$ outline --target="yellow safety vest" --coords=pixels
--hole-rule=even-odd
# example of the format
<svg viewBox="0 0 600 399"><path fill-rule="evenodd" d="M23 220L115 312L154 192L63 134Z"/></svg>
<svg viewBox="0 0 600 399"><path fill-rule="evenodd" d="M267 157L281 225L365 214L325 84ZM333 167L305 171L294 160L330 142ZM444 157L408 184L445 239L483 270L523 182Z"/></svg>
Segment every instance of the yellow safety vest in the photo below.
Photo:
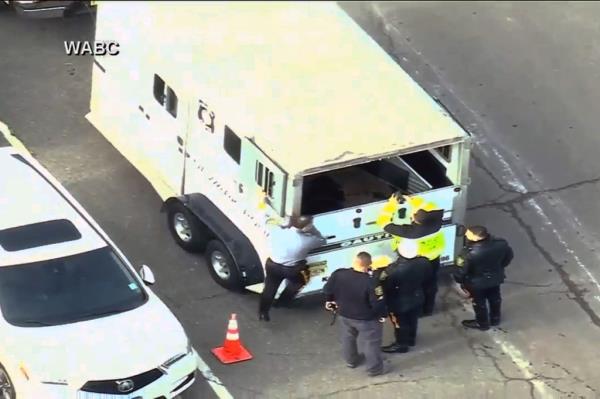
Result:
<svg viewBox="0 0 600 399"><path fill-rule="evenodd" d="M440 257L444 250L445 246L445 237L442 231L438 231L426 236L416 239L418 247L418 254L432 260ZM400 204L395 199L390 198L380 212L376 221L377 225L383 228L392 221L394 213L400 208ZM425 202L423 198L417 196L411 198L408 203L412 215L420 209L429 211L437 208L435 204ZM408 239L397 236L393 236L391 243L392 250L396 251L401 240Z"/></svg>
<svg viewBox="0 0 600 399"><path fill-rule="evenodd" d="M418 256L423 256L431 260L435 259L441 256L445 248L445 238L444 234L441 230L428 235L414 239L417 243ZM392 250L396 251L401 240L407 240L410 238L405 238L394 236L391 243L392 247Z"/></svg>

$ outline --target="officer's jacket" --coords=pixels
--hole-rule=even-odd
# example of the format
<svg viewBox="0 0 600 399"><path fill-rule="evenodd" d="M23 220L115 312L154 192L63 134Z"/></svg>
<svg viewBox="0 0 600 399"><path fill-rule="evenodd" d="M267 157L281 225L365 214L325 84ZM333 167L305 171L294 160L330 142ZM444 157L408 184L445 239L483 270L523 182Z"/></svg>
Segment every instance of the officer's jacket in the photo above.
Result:
<svg viewBox="0 0 600 399"><path fill-rule="evenodd" d="M467 288L476 289L484 289L493 287L502 284L505 278L504 268L513 260L513 252L511 248L504 239L490 237L482 241L467 244L456 260L456 264L460 269L454 275L455 280L459 283L464 284Z"/></svg>
<svg viewBox="0 0 600 399"><path fill-rule="evenodd" d="M361 320L373 320L387 316L387 311L382 288L379 284L378 280L367 273L358 272L350 268L337 269L329 278L323 289L328 301L335 301L338 307L338 311L340 315L350 319Z"/></svg>
<svg viewBox="0 0 600 399"><path fill-rule="evenodd" d="M443 234L440 230L442 226L443 210L425 211L419 210L416 215L420 223L414 223L402 225L390 223L384 227L384 231L395 236L405 239L415 239L418 243L419 251L419 255L424 256L431 260L439 258L444 249L445 243Z"/></svg>
<svg viewBox="0 0 600 399"><path fill-rule="evenodd" d="M431 263L426 257L417 257L410 260L399 256L399 259L392 263L380 272L379 279L381 281L388 309L393 312L405 312L422 305L424 300L424 296L422 286L423 282L430 278L433 272Z"/></svg>

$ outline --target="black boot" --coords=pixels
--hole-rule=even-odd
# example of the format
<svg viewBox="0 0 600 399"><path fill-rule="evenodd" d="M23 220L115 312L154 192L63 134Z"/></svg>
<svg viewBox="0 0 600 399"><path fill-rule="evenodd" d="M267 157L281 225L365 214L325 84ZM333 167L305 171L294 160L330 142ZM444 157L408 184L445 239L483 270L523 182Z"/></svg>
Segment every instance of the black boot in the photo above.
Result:
<svg viewBox="0 0 600 399"><path fill-rule="evenodd" d="M401 345L395 342L389 345L385 346L381 348L384 353L405 353L409 351L409 347Z"/></svg>
<svg viewBox="0 0 600 399"><path fill-rule="evenodd" d="M482 325L476 320L462 320L462 325L467 328L475 329L479 329L480 330L485 331L489 329L489 325Z"/></svg>
<svg viewBox="0 0 600 399"><path fill-rule="evenodd" d="M400 328L395 328L394 330L395 342L389 345L382 347L382 351L386 353L404 353L408 352L409 348L405 343L405 339L403 339Z"/></svg>

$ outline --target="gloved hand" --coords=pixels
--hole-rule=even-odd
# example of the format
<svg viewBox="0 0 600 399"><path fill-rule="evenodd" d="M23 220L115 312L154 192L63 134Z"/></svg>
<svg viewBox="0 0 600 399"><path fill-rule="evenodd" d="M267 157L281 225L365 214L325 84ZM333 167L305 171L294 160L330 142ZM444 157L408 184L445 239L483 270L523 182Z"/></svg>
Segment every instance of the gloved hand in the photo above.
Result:
<svg viewBox="0 0 600 399"><path fill-rule="evenodd" d="M329 311L333 311L337 309L337 303L334 301L327 301L325 304L325 309Z"/></svg>
<svg viewBox="0 0 600 399"><path fill-rule="evenodd" d="M264 210L266 207L266 194L264 191L260 191L258 195L258 209L260 210Z"/></svg>
<svg viewBox="0 0 600 399"><path fill-rule="evenodd" d="M380 320L377 320L381 323L385 323L386 319L387 318L382 318L384 317L378 319Z"/></svg>

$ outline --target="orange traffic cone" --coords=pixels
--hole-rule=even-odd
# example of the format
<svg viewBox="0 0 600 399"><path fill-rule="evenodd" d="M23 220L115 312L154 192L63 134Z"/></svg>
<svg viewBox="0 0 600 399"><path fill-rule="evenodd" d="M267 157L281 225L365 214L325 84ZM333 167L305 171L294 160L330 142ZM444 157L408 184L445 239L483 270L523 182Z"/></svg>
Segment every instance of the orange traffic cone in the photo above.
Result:
<svg viewBox="0 0 600 399"><path fill-rule="evenodd" d="M223 346L212 349L211 351L222 363L227 364L249 360L253 358L247 349L246 350L240 342L236 314L232 314L228 324L228 328L225 340Z"/></svg>

